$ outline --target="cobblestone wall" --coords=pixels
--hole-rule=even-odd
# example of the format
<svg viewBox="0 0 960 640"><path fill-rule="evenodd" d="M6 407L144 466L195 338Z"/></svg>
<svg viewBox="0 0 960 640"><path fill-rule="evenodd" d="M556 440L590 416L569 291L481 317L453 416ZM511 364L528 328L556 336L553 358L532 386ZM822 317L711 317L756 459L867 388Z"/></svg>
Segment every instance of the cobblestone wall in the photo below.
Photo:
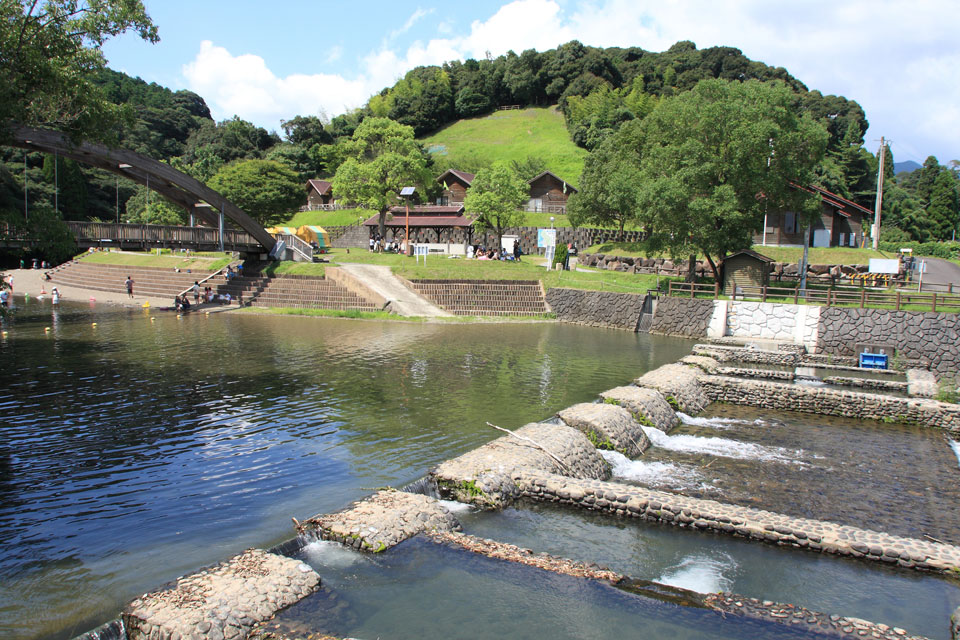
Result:
<svg viewBox="0 0 960 640"><path fill-rule="evenodd" d="M658 301L657 308L650 331L652 333L690 337L704 337L713 314L715 305L713 300L672 297L663 297Z"/></svg>
<svg viewBox="0 0 960 640"><path fill-rule="evenodd" d="M817 352L847 356L853 356L856 344L890 345L904 358L929 363L930 368L941 374L954 373L960 370L960 314L828 307L821 310Z"/></svg>
<svg viewBox="0 0 960 640"><path fill-rule="evenodd" d="M769 408L862 419L883 420L920 424L927 427L945 429L954 434L960 434L960 405L948 404L926 399L907 398L878 394L849 391L720 376L700 376L700 386L711 401L747 405L762 408Z"/></svg>
<svg viewBox="0 0 960 640"><path fill-rule="evenodd" d="M637 294L628 294L558 288L554 288L547 292L546 299L558 320L598 327L609 327L636 331L643 305L645 296Z"/></svg>

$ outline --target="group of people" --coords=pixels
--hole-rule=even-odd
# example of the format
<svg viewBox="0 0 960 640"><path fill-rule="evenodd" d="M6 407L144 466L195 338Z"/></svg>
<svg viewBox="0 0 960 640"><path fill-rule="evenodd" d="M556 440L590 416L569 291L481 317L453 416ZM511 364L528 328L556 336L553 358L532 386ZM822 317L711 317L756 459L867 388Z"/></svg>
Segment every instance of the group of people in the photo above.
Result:
<svg viewBox="0 0 960 640"><path fill-rule="evenodd" d="M489 249L482 245L468 245L466 259L489 260L498 260L521 261L522 250L518 241L514 241L510 252L505 249Z"/></svg>
<svg viewBox="0 0 960 640"><path fill-rule="evenodd" d="M239 263L235 269L230 265L227 266L225 274L225 279L229 281L236 277L243 275L243 264Z"/></svg>
<svg viewBox="0 0 960 640"><path fill-rule="evenodd" d="M187 297L186 293L185 293L176 297L174 306L177 312L182 312L189 311L192 307L192 306Z"/></svg>
<svg viewBox="0 0 960 640"><path fill-rule="evenodd" d="M381 253L385 252L392 253L402 253L405 248L405 242L398 241L395 237L394 240L388 241L378 233L375 233L369 237L369 250L372 252Z"/></svg>

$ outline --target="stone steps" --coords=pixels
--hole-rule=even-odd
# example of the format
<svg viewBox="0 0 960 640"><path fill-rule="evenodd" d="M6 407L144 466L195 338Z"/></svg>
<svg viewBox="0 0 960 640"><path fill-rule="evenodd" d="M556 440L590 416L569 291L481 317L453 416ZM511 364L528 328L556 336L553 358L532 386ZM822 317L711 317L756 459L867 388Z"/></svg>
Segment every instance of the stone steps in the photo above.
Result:
<svg viewBox="0 0 960 640"><path fill-rule="evenodd" d="M539 281L463 280L414 280L409 282L414 291L449 312L458 315L513 316L546 316L549 312Z"/></svg>

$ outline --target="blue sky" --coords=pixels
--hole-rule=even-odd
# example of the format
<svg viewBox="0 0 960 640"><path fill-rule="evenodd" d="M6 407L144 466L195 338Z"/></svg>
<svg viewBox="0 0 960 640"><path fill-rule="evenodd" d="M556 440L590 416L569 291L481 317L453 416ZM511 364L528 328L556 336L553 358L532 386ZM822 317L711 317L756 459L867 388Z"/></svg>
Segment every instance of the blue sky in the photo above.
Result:
<svg viewBox="0 0 960 640"><path fill-rule="evenodd" d="M414 66L533 48L543 51L574 38L593 46L636 46L660 52L679 40L692 40L701 48L722 44L740 48L748 57L787 69L810 88L855 99L863 106L871 125L865 145L876 152L881 134L891 140L896 159L922 162L927 155L936 155L942 164L960 157L960 10L955 0L808 0L800 2L772 2L765 0L550 0L480 1L449 3L286 1L272 7L261 0L144 0L160 32L161 43L150 46L127 34L107 43L104 49L111 67L175 89L188 88L203 96L217 120L236 115L270 129L279 129L279 121L299 114L332 116L359 105Z"/></svg>

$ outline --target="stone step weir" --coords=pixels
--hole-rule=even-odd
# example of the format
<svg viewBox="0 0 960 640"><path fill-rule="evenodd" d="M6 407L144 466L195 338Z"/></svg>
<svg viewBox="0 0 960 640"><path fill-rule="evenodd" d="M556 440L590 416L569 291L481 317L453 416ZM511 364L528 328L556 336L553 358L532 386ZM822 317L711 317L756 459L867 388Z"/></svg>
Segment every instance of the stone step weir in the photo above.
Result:
<svg viewBox="0 0 960 640"><path fill-rule="evenodd" d="M284 608L319 590L321 582L320 577L311 567L299 561L257 549L249 549L227 561L180 578L173 584L137 598L126 607L121 616L128 640L228 640L245 638L255 624L268 619Z"/></svg>
<svg viewBox="0 0 960 640"><path fill-rule="evenodd" d="M297 525L297 533L342 543L359 551L382 552L417 534L426 532L460 530L460 523L437 499L424 495L392 490L381 491L365 499L356 502L340 512L317 515Z"/></svg>

